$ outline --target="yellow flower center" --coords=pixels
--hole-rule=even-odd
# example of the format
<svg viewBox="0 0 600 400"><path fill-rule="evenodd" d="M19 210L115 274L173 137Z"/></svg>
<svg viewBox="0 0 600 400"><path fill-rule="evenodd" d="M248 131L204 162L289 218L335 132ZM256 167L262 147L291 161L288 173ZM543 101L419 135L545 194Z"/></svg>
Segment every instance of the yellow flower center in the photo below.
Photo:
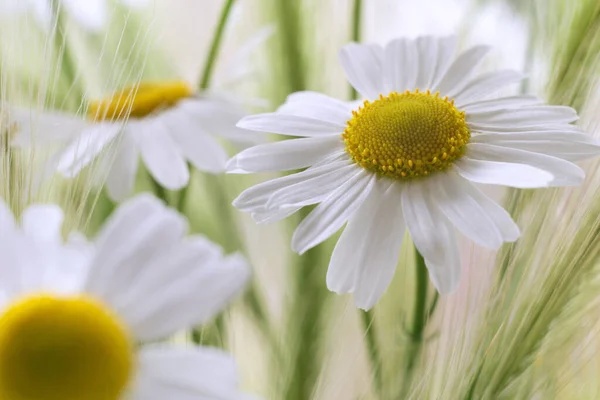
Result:
<svg viewBox="0 0 600 400"><path fill-rule="evenodd" d="M145 117L157 111L173 106L179 101L192 95L192 89L184 82L177 81L173 82L153 83L143 83L125 88L115 93L108 98L97 101L92 101L88 106L88 117L94 121L111 120L125 120L132 117L137 118Z"/></svg>
<svg viewBox="0 0 600 400"><path fill-rule="evenodd" d="M411 92L407 91L403 93L392 92L387 96L380 95L379 99L373 102L365 101L362 107L353 112L353 117L347 122L347 126L342 136L346 145L345 149L357 164L379 175L395 179L409 179L426 175L449 168L453 162L464 154L466 144L471 138L465 119L465 113L458 110L448 98L440 98L438 93L422 92L418 90Z"/></svg>
<svg viewBox="0 0 600 400"><path fill-rule="evenodd" d="M0 317L0 400L115 400L120 399L129 382L133 372L133 356L134 346L122 324L103 305L88 297L70 297L62 298L45 295L36 295L13 303Z"/></svg>

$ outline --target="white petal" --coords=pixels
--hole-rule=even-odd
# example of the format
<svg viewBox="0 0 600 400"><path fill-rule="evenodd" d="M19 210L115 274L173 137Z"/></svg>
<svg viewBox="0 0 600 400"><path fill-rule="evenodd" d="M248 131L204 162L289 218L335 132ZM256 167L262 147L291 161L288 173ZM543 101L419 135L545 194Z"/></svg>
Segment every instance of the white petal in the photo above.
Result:
<svg viewBox="0 0 600 400"><path fill-rule="evenodd" d="M318 203L325 199L328 195L352 177L358 168L355 163L346 160L340 167L321 174L275 191L270 197L266 205L267 208L295 207L299 207Z"/></svg>
<svg viewBox="0 0 600 400"><path fill-rule="evenodd" d="M177 190L186 186L189 180L189 170L181 151L169 134L167 126L159 119L155 119L134 125L130 124L127 129L133 136L136 140L139 148L142 159L152 177L163 187L170 190Z"/></svg>
<svg viewBox="0 0 600 400"><path fill-rule="evenodd" d="M572 163L562 159L542 154L521 150L479 143L467 144L467 149L466 156L473 159L523 164L526 164L548 172L553 175L554 179L550 182L550 186L563 186L578 185L582 183L586 173L579 167Z"/></svg>
<svg viewBox="0 0 600 400"><path fill-rule="evenodd" d="M25 210L21 218L21 225L23 230L28 236L40 241L52 242L57 244L62 243L62 237L61 230L64 217L62 209L55 205L32 205Z"/></svg>
<svg viewBox="0 0 600 400"><path fill-rule="evenodd" d="M265 142L266 137L264 133L251 132L247 130L241 129L236 126L237 122L246 115L245 111L236 104L229 100L203 94L203 97L186 99L181 101L177 104L177 111L181 111L193 125L210 135L219 136L245 146L249 145L253 145Z"/></svg>
<svg viewBox="0 0 600 400"><path fill-rule="evenodd" d="M454 168L461 176L470 181L479 183L501 185L519 188L531 188L548 187L554 178L552 174L537 168L524 164L517 164L502 162L475 160L464 156L455 162Z"/></svg>
<svg viewBox="0 0 600 400"><path fill-rule="evenodd" d="M484 134L473 136L470 143L483 143L541 153L573 161L594 157L600 154L600 143L596 142L590 135L579 133L572 133L558 131L554 132L538 132L507 134Z"/></svg>
<svg viewBox="0 0 600 400"><path fill-rule="evenodd" d="M273 223L284 219L292 215L304 207L302 206L291 208L293 207L278 209L262 210L251 214L252 219L259 225Z"/></svg>
<svg viewBox="0 0 600 400"><path fill-rule="evenodd" d="M294 93L289 95L285 103L277 109L277 113L282 113L321 120L341 127L345 127L346 123L352 116L352 109L351 105L325 95L314 92L304 91Z"/></svg>
<svg viewBox="0 0 600 400"><path fill-rule="evenodd" d="M327 285L329 289L337 293L355 292L355 304L360 308L367 310L374 306L379 300L389 285L394 275L405 230L405 226L400 201L400 185L394 184L388 185L378 182L368 198L350 219L334 249L327 274Z"/></svg>
<svg viewBox="0 0 600 400"><path fill-rule="evenodd" d="M475 46L459 55L446 72L438 85L431 92L439 91L444 96L452 97L466 85L474 74L477 68L485 56L491 48L487 46Z"/></svg>
<svg viewBox="0 0 600 400"><path fill-rule="evenodd" d="M455 290L460 279L461 267L456 237L448 221L432 201L426 187L418 182L407 184L402 193L402 209L407 226L415 246L424 258L433 283L441 294L450 294Z"/></svg>
<svg viewBox="0 0 600 400"><path fill-rule="evenodd" d="M363 45L355 43L350 43L342 48L339 56L341 65L345 72L347 78L351 85L364 97L368 99L376 99L383 90L383 81L382 77L383 73L382 60L383 51L380 47L372 45Z"/></svg>
<svg viewBox="0 0 600 400"><path fill-rule="evenodd" d="M360 169L352 178L347 181L336 190L320 204L301 222L295 231L292 240L292 249L300 254L317 245L325 240L338 231L353 214L367 197L374 185L376 179L375 175L364 170Z"/></svg>
<svg viewBox="0 0 600 400"><path fill-rule="evenodd" d="M8 206L1 197L0 200L0 233L4 234L10 232L14 229L15 225L15 220L14 216L12 212Z"/></svg>
<svg viewBox="0 0 600 400"><path fill-rule="evenodd" d="M257 172L280 171L304 168L314 164L326 157L337 149L342 148L343 144L341 137L335 137L333 138L306 138L285 140L273 143L265 144L252 147L241 152L228 161L226 167L229 172Z"/></svg>
<svg viewBox="0 0 600 400"><path fill-rule="evenodd" d="M496 94L498 90L502 89L509 85L519 82L525 78L522 74L516 71L508 70L503 71L496 71L485 74L482 75L468 83L461 91L454 96L456 104L460 107L461 105Z"/></svg>
<svg viewBox="0 0 600 400"><path fill-rule="evenodd" d="M289 114L277 113L268 113L266 114L259 114L247 116L240 120L237 125L240 128L257 131L304 137L317 137L337 135L341 135L345 128L345 120L335 123L308 117Z"/></svg>
<svg viewBox="0 0 600 400"><path fill-rule="evenodd" d="M520 235L520 231L518 227L511 217L510 214L471 183L464 179L460 178L455 178L454 183L458 190L478 203L479 205L493 222L501 234L503 241L508 242L513 242L517 240Z"/></svg>
<svg viewBox="0 0 600 400"><path fill-rule="evenodd" d="M578 118L576 111L570 107L560 106L533 106L516 109L494 111L483 113L470 113L467 122L470 128L475 130L484 129L490 129L490 127L507 127L516 126L522 128L525 126L533 128L542 125L562 123L568 123L576 121Z"/></svg>
<svg viewBox="0 0 600 400"><path fill-rule="evenodd" d="M106 186L109 197L113 200L118 202L122 201L130 195L133 191L136 176L138 168L139 158L139 154L132 137L126 134L121 137L106 180Z"/></svg>
<svg viewBox="0 0 600 400"><path fill-rule="evenodd" d="M203 347L199 348L158 345L144 347L139 353L139 367L131 396L133 400L164 400L168 399L189 400L236 400L238 381L236 367L232 357L220 350Z"/></svg>
<svg viewBox="0 0 600 400"><path fill-rule="evenodd" d="M418 72L418 58L417 49L414 41L407 38L400 38L390 41L385 48L383 67L383 73L386 92L411 90L416 87L416 83Z"/></svg>
<svg viewBox="0 0 600 400"><path fill-rule="evenodd" d="M446 36L438 39L436 62L435 61L436 67L432 79L429 85L431 87L437 87L439 83L448 70L451 64L452 58L456 50L458 40L456 36Z"/></svg>
<svg viewBox="0 0 600 400"><path fill-rule="evenodd" d="M221 145L214 139L204 132L201 125L189 117L185 111L174 109L169 113L165 113L161 118L164 122L173 140L178 146L179 150L198 170L213 173L223 172L228 158L227 154Z"/></svg>
<svg viewBox="0 0 600 400"><path fill-rule="evenodd" d="M62 3L67 9L70 15L78 21L83 26L92 31L97 31L103 28L108 18L106 0L87 0L83 2L80 0L63 0Z"/></svg>
<svg viewBox="0 0 600 400"><path fill-rule="evenodd" d="M124 318L139 340L153 340L165 338L177 332L206 322L220 311L235 297L240 294L250 277L250 270L244 259L238 255L223 257L220 248L202 236L192 236L158 254L136 274L135 282L130 282L128 288L123 292L112 296L116 311ZM139 298L146 299L140 302Z"/></svg>
<svg viewBox="0 0 600 400"><path fill-rule="evenodd" d="M108 145L110 145L121 130L122 126L118 123L101 123L99 124L89 125L63 152L58 164L58 171L67 177L74 177L85 167L89 165Z"/></svg>
<svg viewBox="0 0 600 400"><path fill-rule="evenodd" d="M457 229L472 241L484 247L496 250L503 244L502 236L495 224L476 200L472 198L469 194L463 192L460 182L464 179L459 177L452 171L448 173L439 173L423 182L428 188L435 202L443 213Z"/></svg>
<svg viewBox="0 0 600 400"><path fill-rule="evenodd" d="M460 108L467 113L467 116L477 113L484 113L519 108L525 106L530 106L543 104L542 100L535 96L529 95L515 95L517 96L512 96L480 101L476 101L462 105Z"/></svg>
<svg viewBox="0 0 600 400"><path fill-rule="evenodd" d="M69 114L56 112L38 112L32 109L16 108L10 108L8 117L10 121L16 124L18 128L15 136L11 142L13 146L25 147L40 146L49 144L64 143L76 138L85 128L89 126L88 122Z"/></svg>
<svg viewBox="0 0 600 400"><path fill-rule="evenodd" d="M119 296L123 296L131 291L136 280L136 276L144 271L148 264L164 251L169 249L179 242L187 230L187 223L180 215L168 209L154 196L147 194L142 194L122 203L106 222L96 240L97 252L86 284L88 292L96 295L117 307Z"/></svg>
<svg viewBox="0 0 600 400"><path fill-rule="evenodd" d="M418 38L415 40L418 56L418 73L415 87L424 90L429 89L435 73L437 53L438 53L438 39L430 36L423 36Z"/></svg>

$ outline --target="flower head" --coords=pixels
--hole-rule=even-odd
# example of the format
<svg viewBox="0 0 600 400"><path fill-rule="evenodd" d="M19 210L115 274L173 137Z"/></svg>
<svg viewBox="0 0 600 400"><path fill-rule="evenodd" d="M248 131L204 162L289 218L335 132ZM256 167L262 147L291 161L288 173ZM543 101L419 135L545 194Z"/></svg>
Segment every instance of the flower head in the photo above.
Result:
<svg viewBox="0 0 600 400"><path fill-rule="evenodd" d="M520 233L509 214L472 183L480 183L530 188L581 184L585 173L572 162L600 154L600 145L572 124L578 118L576 112L568 107L546 105L536 97L525 95L498 97L499 90L524 78L515 71L499 71L476 76L476 69L490 48L483 46L474 47L454 58L456 38L421 37L416 39L396 39L386 46L350 44L341 50L340 60L349 81L365 99L362 104L343 102L315 92L294 92L277 112L246 117L237 124L241 128L303 137L250 148L231 158L228 171L241 173L308 168L304 171L257 185L243 192L233 203L239 209L250 212L259 224L286 218L304 206L319 204L297 227L292 240L292 248L300 254L322 242L346 224L330 260L327 282L329 289L339 293L353 292L358 307L369 309L379 300L392 279L406 227L418 251L423 255L433 283L441 293L453 293L459 281L461 268L455 228L479 245L493 249L517 239Z"/></svg>
<svg viewBox="0 0 600 400"><path fill-rule="evenodd" d="M43 145L47 143L60 143L64 146L53 158L48 170L61 172L65 177L74 177L84 168L94 162L105 150L110 149L112 153L103 158L101 170L107 174L106 184L109 195L115 200L119 201L127 197L133 189L140 156L153 178L162 186L173 191L186 186L189 180L188 162L201 171L216 173L224 171L228 157L224 148L212 135L217 135L243 146L262 142L262 134L254 134L237 128L234 123L245 114L240 106L217 95L209 93L196 93L186 82L174 81L170 82L144 82L118 91L102 99L90 102L86 119L62 113L34 113L29 110L13 110L12 117L17 124L19 132L13 144L20 146Z"/></svg>
<svg viewBox="0 0 600 400"><path fill-rule="evenodd" d="M121 205L92 244L79 234L71 234L65 242L61 236L62 211L54 206L32 206L24 212L21 224L16 224L10 211L0 202L0 232L2 236L0 270L2 286L0 301L0 397L13 399L90 400L205 398L234 399L243 397L237 388L235 367L229 356L217 350L201 348L183 348L166 345L145 345L144 342L158 340L208 320L242 289L250 275L247 266L239 256L224 257L217 246L198 236L185 237L186 223L181 216L165 207L151 195L141 195ZM198 372L191 377L189 370Z"/></svg>

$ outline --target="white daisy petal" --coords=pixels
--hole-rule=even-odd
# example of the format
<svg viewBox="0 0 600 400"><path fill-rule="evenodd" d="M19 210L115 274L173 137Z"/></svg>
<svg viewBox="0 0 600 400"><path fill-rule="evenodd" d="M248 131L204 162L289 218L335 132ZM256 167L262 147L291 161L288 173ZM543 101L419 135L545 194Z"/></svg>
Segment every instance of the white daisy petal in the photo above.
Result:
<svg viewBox="0 0 600 400"><path fill-rule="evenodd" d="M402 192L401 200L404 217L413 242L425 260L432 282L441 294L450 294L455 290L460 278L460 259L457 240L452 228L448 221L431 199L426 187L418 182L410 182Z"/></svg>
<svg viewBox="0 0 600 400"><path fill-rule="evenodd" d="M146 346L140 351L138 368L136 381L132 390L132 400L154 400L177 399L185 400L236 399L238 382L236 367L232 358L221 350L208 348L179 347L160 345Z"/></svg>
<svg viewBox="0 0 600 400"><path fill-rule="evenodd" d="M85 130L89 123L81 119L65 113L55 112L38 112L32 109L10 108L8 118L18 126L15 136L11 142L12 146L27 147L38 146L70 141L79 135L81 131Z"/></svg>
<svg viewBox="0 0 600 400"><path fill-rule="evenodd" d="M401 185L378 182L368 198L350 219L334 249L327 274L327 285L329 289L339 294L343 293L354 292L355 302L357 307L367 310L373 307L379 300L389 285L394 275L405 230L405 226L400 201L401 191Z"/></svg>
<svg viewBox="0 0 600 400"><path fill-rule="evenodd" d="M548 155L565 159L569 161L576 161L594 157L600 154L600 143L596 142L590 135L579 133L567 133L558 131L556 132L539 132L508 134L482 134L472 137L471 143L481 143L529 151Z"/></svg>
<svg viewBox="0 0 600 400"><path fill-rule="evenodd" d="M455 162L453 168L464 178L470 181L478 183L501 185L518 188L533 188L548 187L554 178L552 174L537 168L524 164L518 164L503 162L476 160L464 156Z"/></svg>
<svg viewBox="0 0 600 400"><path fill-rule="evenodd" d="M451 64L453 56L456 50L458 40L456 36L449 36L438 39L437 54L435 71L433 75L432 79L429 85L431 87L437 87L441 79L443 78Z"/></svg>
<svg viewBox="0 0 600 400"><path fill-rule="evenodd" d="M459 107L464 104L496 94L497 91L509 85L519 82L525 78L521 73L510 70L506 70L504 71L496 71L485 74L482 75L468 83L461 91L454 96L455 102Z"/></svg>
<svg viewBox="0 0 600 400"><path fill-rule="evenodd" d="M364 97L368 99L376 99L383 90L383 81L382 77L383 71L382 60L383 50L381 47L372 45L363 45L355 43L351 43L341 48L339 59L342 67L350 84Z"/></svg>
<svg viewBox="0 0 600 400"><path fill-rule="evenodd" d="M419 72L418 67L418 58L417 49L414 41L406 38L399 38L388 43L384 50L383 73L385 92L390 92L394 91L401 92L408 89L412 90L416 86L417 76Z"/></svg>
<svg viewBox="0 0 600 400"><path fill-rule="evenodd" d="M332 168L329 172L321 174L275 191L270 197L265 208L278 208L299 207L318 203L353 176L357 169L356 165L347 160L344 165L339 165L334 169Z"/></svg>
<svg viewBox="0 0 600 400"><path fill-rule="evenodd" d="M169 134L167 126L160 119L156 119L143 123L139 123L134 126L130 124L127 129L133 135L137 142L143 162L154 179L163 187L170 190L177 190L186 186L189 180L189 170L181 151Z"/></svg>
<svg viewBox="0 0 600 400"><path fill-rule="evenodd" d="M57 167L59 172L70 178L76 176L81 170L87 166L109 145L110 145L121 130L121 125L117 123L112 123L102 124L88 125L84 131L64 150L61 156Z"/></svg>
<svg viewBox="0 0 600 400"><path fill-rule="evenodd" d="M107 191L111 199L115 201L122 201L133 192L139 161L139 154L134 141L130 135L123 135L120 139L114 157L111 161L110 169L106 181L106 185Z"/></svg>
<svg viewBox="0 0 600 400"><path fill-rule="evenodd" d="M267 113L247 116L240 120L237 125L240 128L257 131L304 137L338 136L345 130L345 120L335 123L314 118L289 114L277 113Z"/></svg>
<svg viewBox="0 0 600 400"><path fill-rule="evenodd" d="M486 113L519 108L525 106L531 106L543 104L543 101L536 96L530 95L517 95L515 96L511 96L492 99L490 100L476 101L462 105L461 110L465 111L467 115L467 119L472 113Z"/></svg>
<svg viewBox="0 0 600 400"><path fill-rule="evenodd" d="M8 206L4 201L4 200L0 198L0 233L6 233L10 232L14 229L15 223L15 219L12 212Z"/></svg>
<svg viewBox="0 0 600 400"><path fill-rule="evenodd" d="M166 209L162 203L152 195L144 194L135 197L119 206L104 225L95 242L97 250L96 257L87 282L87 290L92 293L110 302L112 296L128 291L137 274L141 272L139 266L148 264L158 254L179 242L187 230L187 223L180 215ZM119 276L118 280L113 278Z"/></svg>
<svg viewBox="0 0 600 400"><path fill-rule="evenodd" d="M476 69L490 49L488 46L475 46L459 55L449 68L437 86L433 88L432 92L439 91L442 95L452 97L462 89L470 80L474 74Z"/></svg>
<svg viewBox="0 0 600 400"><path fill-rule="evenodd" d="M418 72L417 79L415 84L416 88L424 90L429 89L432 81L434 79L438 49L438 41L435 37L428 36L417 37L415 41L418 55Z"/></svg>
<svg viewBox="0 0 600 400"><path fill-rule="evenodd" d="M285 103L277 109L277 113L289 114L293 115L321 120L333 124L345 127L347 120L352 117L352 109L351 105L325 95L314 92L303 91L294 93L289 95Z"/></svg>
<svg viewBox="0 0 600 400"><path fill-rule="evenodd" d="M291 207L279 209L262 210L255 212L251 214L252 219L258 224L260 225L273 223L284 219L294 214L302 208L303 206L293 208Z"/></svg>
<svg viewBox="0 0 600 400"><path fill-rule="evenodd" d="M486 214L493 222L500 233L504 242L513 242L517 240L520 235L520 230L507 211L487 196L474 185L464 179L456 177L453 180L457 190L462 191L464 195L469 197L476 202Z"/></svg>
<svg viewBox="0 0 600 400"><path fill-rule="evenodd" d="M340 137L324 138L306 138L285 140L277 142L254 146L239 153L231 159L229 161L226 166L227 171L234 173L245 172L267 172L288 170L304 168L314 164L344 145Z"/></svg>
<svg viewBox="0 0 600 400"><path fill-rule="evenodd" d="M111 300L119 313L127 322L139 340L153 340L165 338L182 329L206 322L226 306L233 297L239 294L249 280L250 271L244 259L238 255L223 257L220 248L201 236L191 236L172 247L170 251L163 251L160 255L144 265L144 269L138 272L134 281L130 282L128 287L112 295ZM143 302L138 301L145 293L154 293Z"/></svg>
<svg viewBox="0 0 600 400"><path fill-rule="evenodd" d="M223 172L228 158L227 154L223 148L218 142L203 131L202 125L190 118L186 113L179 110L173 110L171 113L163 115L162 117L171 137L178 147L180 152L195 167L199 170L211 173L216 173Z"/></svg>
<svg viewBox="0 0 600 400"><path fill-rule="evenodd" d="M359 170L354 176L342 185L312 211L297 227L292 238L292 249L297 253L302 254L311 248L322 242L338 231L353 214L368 196L372 189L375 182L375 175L363 170Z"/></svg>
<svg viewBox="0 0 600 400"><path fill-rule="evenodd" d="M476 199L463 192L461 183L462 179L452 171L447 173L440 173L423 182L423 184L428 186L429 192L435 200L434 201L442 212L459 231L474 242L481 246L495 250L502 246L503 240L502 235L491 218L487 214L486 210L482 207Z"/></svg>
<svg viewBox="0 0 600 400"><path fill-rule="evenodd" d="M516 149L497 146L488 144L476 143L472 143L467 146L466 156L472 159L481 160L523 164L526 164L548 172L553 175L554 179L550 182L550 186L565 186L578 185L582 183L585 176L585 172L575 164L559 158L537 153Z"/></svg>
<svg viewBox="0 0 600 400"><path fill-rule="evenodd" d="M21 218L21 226L26 235L40 241L58 243L62 242L62 238L61 229L64 218L63 212L61 208L55 205L32 205L25 210Z"/></svg>
<svg viewBox="0 0 600 400"><path fill-rule="evenodd" d="M522 129L526 126L532 128L533 131L536 126L550 124L569 123L577 120L578 118L576 111L570 107L560 106L531 106L517 109L503 110L481 113L470 113L468 119L468 125L472 130L487 129L495 127L506 127L517 126Z"/></svg>

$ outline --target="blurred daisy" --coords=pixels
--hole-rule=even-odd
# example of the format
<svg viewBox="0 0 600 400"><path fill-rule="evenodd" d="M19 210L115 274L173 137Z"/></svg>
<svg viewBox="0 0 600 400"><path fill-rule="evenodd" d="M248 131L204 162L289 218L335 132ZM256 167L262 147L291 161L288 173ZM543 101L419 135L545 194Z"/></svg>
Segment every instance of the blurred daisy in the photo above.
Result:
<svg viewBox="0 0 600 400"><path fill-rule="evenodd" d="M64 7L68 14L78 22L83 27L91 31L99 31L106 25L108 18L108 4L107 0L58 0L59 7ZM52 7L52 0L0 0L0 16L9 15L17 15L31 12L34 16L39 24L47 29L52 27L53 12ZM129 7L140 8L149 3L149 0L120 0L120 2Z"/></svg>
<svg viewBox="0 0 600 400"><path fill-rule="evenodd" d="M398 38L385 46L350 44L341 50L340 61L349 81L366 100L361 105L346 103L312 91L291 94L278 112L245 117L238 123L240 128L303 137L249 148L232 158L228 165L229 171L238 173L291 170L310 167L303 171L257 185L243 192L233 203L237 208L250 212L258 223L278 221L308 205L319 204L300 224L293 235L292 248L300 254L322 242L347 223L331 257L327 278L327 287L338 293L352 292L358 307L369 309L379 300L393 277L406 226L416 247L424 257L432 281L441 294L453 293L459 281L461 264L454 228L481 246L496 250L505 242L515 241L521 233L508 213L472 184L479 183L529 188L580 184L584 178L583 170L571 162L600 154L600 145L570 123L578 119L576 112L568 107L544 105L538 98L524 95L498 98L498 90L522 80L521 73L502 71L475 76L476 69L489 49L485 46L472 47L453 60L456 38L421 37L414 40Z"/></svg>
<svg viewBox="0 0 600 400"><path fill-rule="evenodd" d="M212 133L244 147L262 142L263 135L250 133L234 126L245 113L239 105L215 94L207 93L195 93L187 83L177 81L157 83L144 82L113 94L105 99L91 102L88 107L87 121L73 115L55 112L38 113L32 110L12 110L11 117L17 124L19 132L12 145L29 147L62 143L64 147L52 159L47 168L48 174L56 170L67 177L74 177L84 168L94 162L107 149L112 150L101 161L100 170L106 173L106 187L111 198L116 201L122 200L132 193L140 156L152 177L163 187L172 190L180 189L187 185L189 178L188 162L199 170L211 173L223 172L228 158L225 150Z"/></svg>
<svg viewBox="0 0 600 400"><path fill-rule="evenodd" d="M62 211L54 206L32 206L23 213L21 224L16 224L10 211L0 202L1 259L0 270L2 286L0 293L0 397L5 399L94 400L235 399L245 397L238 389L234 363L230 356L217 349L186 347L165 344L148 344L208 320L241 291L249 277L249 270L240 256L224 257L217 246L198 236L185 237L187 224L180 215L168 209L153 196L141 195L119 207L92 245L79 235L71 235L65 243L61 237Z"/></svg>

